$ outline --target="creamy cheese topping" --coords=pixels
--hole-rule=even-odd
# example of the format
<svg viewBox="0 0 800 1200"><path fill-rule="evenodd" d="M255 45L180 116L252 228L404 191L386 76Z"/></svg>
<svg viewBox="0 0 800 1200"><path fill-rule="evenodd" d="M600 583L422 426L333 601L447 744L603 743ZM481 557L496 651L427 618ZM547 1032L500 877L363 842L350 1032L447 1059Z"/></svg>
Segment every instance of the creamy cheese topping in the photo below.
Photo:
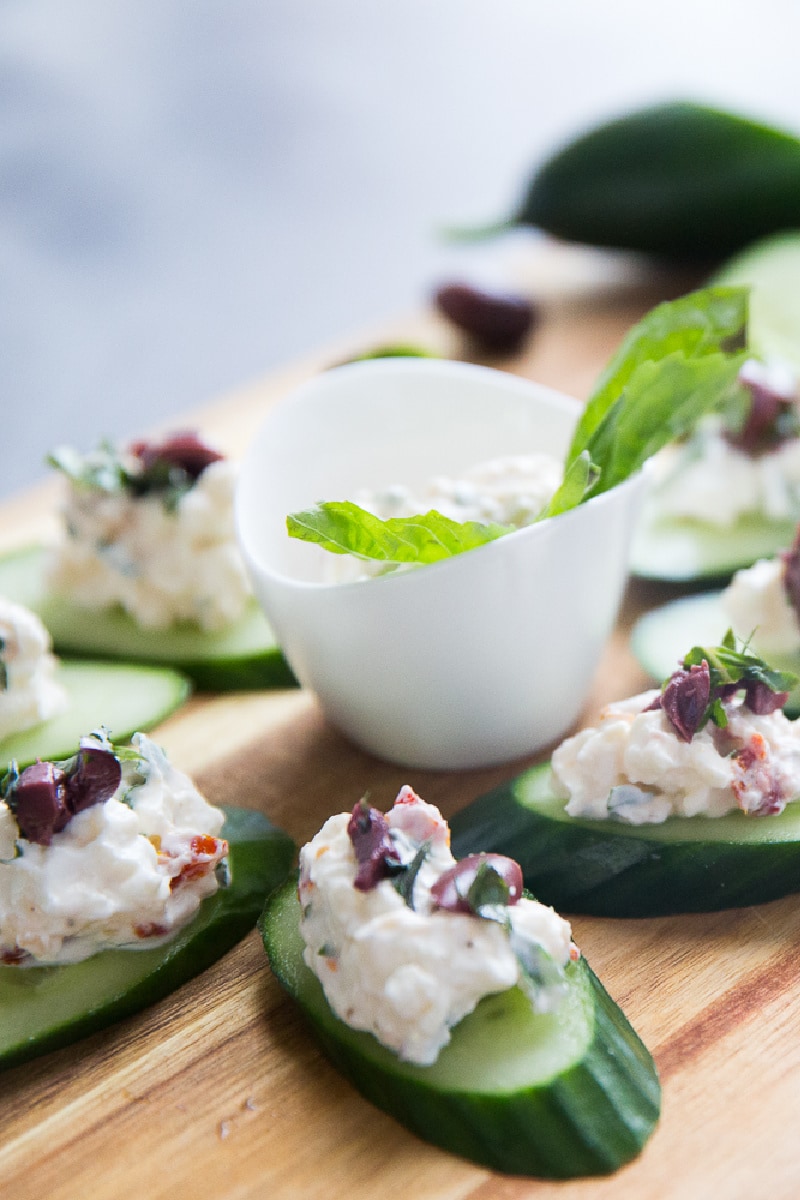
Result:
<svg viewBox="0 0 800 1200"><path fill-rule="evenodd" d="M694 437L684 445L669 445L654 456L654 477L652 500L660 516L695 519L720 527L729 527L746 514L759 514L774 519L796 519L800 514L800 439L792 439L758 456L751 456L724 439L720 419L712 416L704 421Z"/></svg>
<svg viewBox="0 0 800 1200"><path fill-rule="evenodd" d="M800 625L797 614L788 599L784 585L784 565L781 557L767 560L760 560L750 567L736 572L722 597L722 603L730 626L742 641L752 639L752 645L765 657L775 654L790 653L800 651Z"/></svg>
<svg viewBox="0 0 800 1200"><path fill-rule="evenodd" d="M800 728L779 710L767 715L754 715L738 699L724 703L729 725L723 730L710 722L689 741L681 741L662 709L648 710L647 706L659 695L657 689L605 707L597 727L585 729L561 744L551 758L557 794L568 800L566 811L570 816L588 818L615 818L635 824L659 823L674 815L719 817L738 808L747 813L778 812L800 792Z"/></svg>
<svg viewBox="0 0 800 1200"><path fill-rule="evenodd" d="M221 629L242 615L251 591L236 542L233 509L236 473L230 461L222 460L207 465L193 485L171 504L155 493L136 497L126 489L104 490L70 482L63 511L66 536L56 550L49 578L51 588L79 606L97 609L119 605L144 627L163 628L185 620L208 630Z"/></svg>
<svg viewBox="0 0 800 1200"><path fill-rule="evenodd" d="M51 638L39 618L27 609L0 597L0 740L29 728L62 712L68 706L68 698L65 690L56 680L57 661L51 652Z"/></svg>
<svg viewBox="0 0 800 1200"><path fill-rule="evenodd" d="M225 814L208 804L187 776L172 766L158 747L141 733L132 739L139 756L122 762L122 783L111 799L78 812L47 846L22 839L11 808L0 801L0 961L28 965L75 962L112 947L148 947L168 939L195 916L203 899L217 891L216 867L228 850L219 836Z"/></svg>
<svg viewBox="0 0 800 1200"><path fill-rule="evenodd" d="M436 476L416 490L399 483L382 489L360 489L352 498L355 503L382 519L420 515L434 509L454 521L507 524L518 528L533 522L560 485L563 475L563 465L549 454L537 453L500 457L477 464L458 477ZM354 558L327 555L326 560L327 577L340 582L382 573L386 569L382 563L370 564Z"/></svg>
<svg viewBox="0 0 800 1200"><path fill-rule="evenodd" d="M723 418L713 414L700 422L693 436L686 443L666 446L653 459L651 504L658 516L693 519L719 527L730 527L746 514L757 514L773 519L796 519L800 514L800 437L789 437L774 448L757 454L750 454L723 437ZM765 389L788 402L797 399L797 380L783 364L748 360L741 369L739 377L742 383L756 389Z"/></svg>
<svg viewBox="0 0 800 1200"><path fill-rule="evenodd" d="M412 907L386 878L365 892L354 887L357 863L348 830L349 812L333 815L300 854L301 931L306 944L304 960L321 981L328 1002L339 1017L355 1029L366 1030L406 1060L424 1064L433 1062L450 1037L450 1028L472 1010L483 996L513 987L520 982L520 962L511 947L511 936L502 924L470 914L435 909L430 888L456 862L449 851L449 829L438 810L405 787L386 818L393 836L407 839L413 850L428 842L430 847L413 886ZM505 909L512 935L539 946L559 968L578 955L570 940L570 925L549 908L524 898ZM562 984L554 983L537 988L531 1002L541 1011L550 1011L561 1000Z"/></svg>

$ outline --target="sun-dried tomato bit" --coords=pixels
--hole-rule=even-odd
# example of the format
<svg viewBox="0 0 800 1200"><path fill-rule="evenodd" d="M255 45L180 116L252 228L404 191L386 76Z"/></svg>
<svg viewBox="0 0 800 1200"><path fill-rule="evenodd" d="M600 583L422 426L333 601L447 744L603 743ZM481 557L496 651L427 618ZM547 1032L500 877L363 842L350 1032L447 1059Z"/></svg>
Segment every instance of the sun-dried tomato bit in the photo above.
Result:
<svg viewBox="0 0 800 1200"><path fill-rule="evenodd" d="M0 948L0 962L4 965L14 966L19 965L24 962L29 958L28 952L18 947Z"/></svg>
<svg viewBox="0 0 800 1200"><path fill-rule="evenodd" d="M145 939L155 937L162 937L171 932L167 926L154 922L137 924L133 927L133 931L136 936L141 939Z"/></svg>
<svg viewBox="0 0 800 1200"><path fill-rule="evenodd" d="M732 754L736 774L730 785L741 811L752 816L769 816L782 812L789 799L780 779L771 765L766 741L761 734L753 734L745 745ZM752 804L750 796L758 796L758 803Z"/></svg>
<svg viewBox="0 0 800 1200"><path fill-rule="evenodd" d="M188 861L183 864L177 874L172 877L169 885L173 890L186 882L200 878L214 871L217 865L228 853L228 843L222 839L205 834L192 836L188 848ZM183 857L175 852L161 852L166 857Z"/></svg>

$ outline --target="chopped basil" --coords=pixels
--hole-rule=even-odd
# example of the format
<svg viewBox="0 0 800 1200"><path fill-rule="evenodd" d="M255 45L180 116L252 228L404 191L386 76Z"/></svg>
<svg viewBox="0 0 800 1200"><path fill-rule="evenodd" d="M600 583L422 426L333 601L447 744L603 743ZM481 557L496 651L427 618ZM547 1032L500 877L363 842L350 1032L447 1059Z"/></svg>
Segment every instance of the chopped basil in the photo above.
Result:
<svg viewBox="0 0 800 1200"><path fill-rule="evenodd" d="M403 865L392 874L391 881L393 886L409 908L414 910L413 893L416 880L420 870L429 855L431 847L431 841L427 840L420 844L411 860ZM397 844L396 831L393 831L393 841Z"/></svg>

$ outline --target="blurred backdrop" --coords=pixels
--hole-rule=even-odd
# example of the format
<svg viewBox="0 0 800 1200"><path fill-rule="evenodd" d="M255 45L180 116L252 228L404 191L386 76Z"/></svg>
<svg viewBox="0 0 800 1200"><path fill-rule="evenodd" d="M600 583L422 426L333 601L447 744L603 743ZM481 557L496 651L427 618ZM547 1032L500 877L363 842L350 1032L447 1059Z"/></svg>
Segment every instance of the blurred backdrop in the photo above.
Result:
<svg viewBox="0 0 800 1200"><path fill-rule="evenodd" d="M45 451L66 439L86 450L102 436L124 437L226 391L321 344L425 303L432 284L457 271L503 272L514 247L507 242L480 251L445 247L437 233L446 224L487 222L511 209L535 163L582 127L653 100L686 97L723 105L800 131L797 47L800 42L800 5L791 0L674 0L656 10L636 0L567 0L412 0L382 4L345 0L0 0L0 352L4 448L0 495L41 478Z"/></svg>

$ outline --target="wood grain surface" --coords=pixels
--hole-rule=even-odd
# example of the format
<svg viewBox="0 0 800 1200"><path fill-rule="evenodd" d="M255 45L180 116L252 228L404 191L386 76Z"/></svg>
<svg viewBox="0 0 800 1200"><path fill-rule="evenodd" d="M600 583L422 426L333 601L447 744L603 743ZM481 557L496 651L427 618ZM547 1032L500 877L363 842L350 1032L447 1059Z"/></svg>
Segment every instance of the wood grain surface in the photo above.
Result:
<svg viewBox="0 0 800 1200"><path fill-rule="evenodd" d="M729 913L634 921L574 918L574 938L655 1055L664 1086L663 1119L640 1159L610 1178L558 1184L494 1175L422 1143L361 1099L321 1057L298 1015L270 975L258 937L252 933L214 967L153 1008L83 1041L0 1075L0 1194L4 1200L159 1200L163 1197L369 1199L396 1195L422 1200L481 1200L698 1197L758 1199L800 1196L800 1162L794 1122L800 1117L800 905L793 899ZM487 770L453 773L402 770L361 753L327 725L311 697L298 691L196 698L161 727L157 735L178 765L192 773L211 801L258 807L300 841L310 836L330 812L348 808L366 788L379 806L388 806L404 781L450 813L527 764L517 762ZM648 284L549 288L541 323L524 356L502 366L584 397L628 326L653 302L683 288L685 281L655 276ZM335 347L297 368L189 416L236 454L245 446L270 403L309 373L360 346ZM627 630L636 613L666 597L663 589L631 585L583 720L608 699L628 695L646 682L627 649ZM53 528L54 488L49 485L0 508L0 545L20 544ZM405 320L363 344L400 336L463 355L452 334L432 317Z"/></svg>

